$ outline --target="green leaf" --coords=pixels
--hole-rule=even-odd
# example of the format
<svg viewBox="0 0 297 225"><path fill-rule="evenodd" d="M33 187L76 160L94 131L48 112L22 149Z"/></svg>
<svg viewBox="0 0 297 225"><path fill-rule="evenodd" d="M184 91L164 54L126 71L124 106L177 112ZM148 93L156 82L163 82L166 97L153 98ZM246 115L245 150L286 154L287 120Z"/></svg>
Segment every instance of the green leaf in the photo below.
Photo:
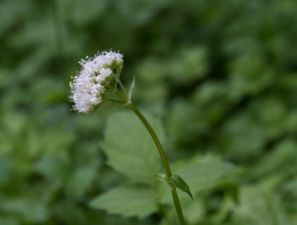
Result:
<svg viewBox="0 0 297 225"><path fill-rule="evenodd" d="M35 196L29 195L31 196L21 196L21 195L13 197L5 197L0 199L1 201L1 207L0 205L1 212L4 212L4 216L6 213L7 215L12 214L18 215L22 220L26 221L30 224L35 223L41 223L45 221L48 217L48 208L44 199L38 198L36 197L39 193L34 194L38 194Z"/></svg>
<svg viewBox="0 0 297 225"><path fill-rule="evenodd" d="M203 159L195 160L191 163L189 163L178 171L179 174L187 180L191 188L193 193L199 191L206 190L215 186L230 172L233 167L230 163L227 163L213 157L207 157Z"/></svg>
<svg viewBox="0 0 297 225"><path fill-rule="evenodd" d="M12 216L0 216L0 224L11 225L19 225L19 222L17 218Z"/></svg>
<svg viewBox="0 0 297 225"><path fill-rule="evenodd" d="M158 207L155 192L150 189L142 187L130 186L122 186L113 189L101 195L96 198L90 203L91 207L108 211L110 213L115 214L119 214L125 217L136 216L139 218L143 218L149 215L158 210Z"/></svg>
<svg viewBox="0 0 297 225"><path fill-rule="evenodd" d="M173 174L169 180L169 183L173 184L175 186L179 189L186 193L193 199L193 196L190 190L190 188L188 184L178 175L174 174L174 176Z"/></svg>
<svg viewBox="0 0 297 225"><path fill-rule="evenodd" d="M79 167L78 169L74 170L72 175L71 175L69 180L66 185L66 194L73 198L78 199L79 199L87 192L95 178L97 174L97 165L91 164L90 165L83 167Z"/></svg>
<svg viewBox="0 0 297 225"><path fill-rule="evenodd" d="M105 137L101 145L108 158L108 164L117 171L139 182L151 183L155 182L154 175L158 172L160 160L155 146L149 134L143 125L133 113L129 112L120 112L110 116L107 122L105 133ZM148 115L145 115L161 139L164 137L161 124Z"/></svg>
<svg viewBox="0 0 297 225"><path fill-rule="evenodd" d="M132 102L132 96L135 85L135 76L134 76L129 88L128 93L128 101L131 102Z"/></svg>
<svg viewBox="0 0 297 225"><path fill-rule="evenodd" d="M194 196L197 192L206 191L219 185L223 182L225 177L232 171L233 165L232 165L217 158L212 156L207 156L202 158L198 157L194 158L191 162L183 162L186 164L181 165L177 164L172 167L183 179L187 181L188 184L191 188L191 192ZM164 185L160 186L162 195L161 200L164 203L171 203L171 197L167 187ZM181 200L186 200L181 194ZM173 168L177 166L179 168Z"/></svg>
<svg viewBox="0 0 297 225"><path fill-rule="evenodd" d="M256 186L249 186L245 187L242 187L240 195L240 204L234 206L232 211L233 211L232 221L236 224L249 225L257 225L262 224L260 225L283 224L290 224L288 217L284 214L283 206L281 202L281 198L274 193L268 190L264 190Z"/></svg>
<svg viewBox="0 0 297 225"><path fill-rule="evenodd" d="M188 202L188 204L184 204L184 202L182 202L184 213L185 217L189 224L198 224L198 221L202 220L205 213L204 211L205 209L203 204L203 200L201 199L196 198L195 200Z"/></svg>

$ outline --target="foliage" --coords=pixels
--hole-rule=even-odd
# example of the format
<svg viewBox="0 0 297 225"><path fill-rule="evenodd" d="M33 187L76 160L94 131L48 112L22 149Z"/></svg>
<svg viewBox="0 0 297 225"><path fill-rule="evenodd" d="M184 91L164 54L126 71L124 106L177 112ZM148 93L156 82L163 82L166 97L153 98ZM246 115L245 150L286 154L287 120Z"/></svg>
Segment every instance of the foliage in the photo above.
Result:
<svg viewBox="0 0 297 225"><path fill-rule="evenodd" d="M107 163L116 170L121 173L132 179L140 182L151 183L155 180L155 175L159 172L160 162L159 158L153 142L149 134L144 128L141 122L131 113L127 112L122 113L118 113L113 115L108 118L105 130L105 137L101 144L103 150L108 158ZM158 133L160 137L164 136L160 123L154 122L155 127L159 131Z"/></svg>
<svg viewBox="0 0 297 225"><path fill-rule="evenodd" d="M193 201L184 192L179 192L188 222L194 225L208 224L213 225L297 225L297 143L295 134L297 129L297 43L297 2L293 0L272 1L256 0L200 0L171 1L167 0L128 0L124 1L108 0L54 0L36 1L1 0L0 5L0 130L0 225L27 225L31 224L58 225L87 225L176 224L175 213L170 199L168 185L157 180L155 176L160 170L157 152L143 127L132 114L127 112L113 113L121 109L112 105L100 108L93 114L81 115L71 111L71 105L68 100L70 76L77 72L79 59L106 49L120 50L124 55L125 63L122 75L128 86L135 75L136 83L132 97L147 113L155 129L160 133L176 174L180 175L189 185L194 197Z"/></svg>

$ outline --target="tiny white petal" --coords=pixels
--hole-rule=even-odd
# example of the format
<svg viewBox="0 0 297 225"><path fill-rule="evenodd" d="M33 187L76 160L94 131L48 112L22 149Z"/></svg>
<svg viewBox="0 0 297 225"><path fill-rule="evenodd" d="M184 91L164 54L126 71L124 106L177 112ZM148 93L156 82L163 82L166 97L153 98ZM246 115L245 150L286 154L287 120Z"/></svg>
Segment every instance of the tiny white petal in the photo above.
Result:
<svg viewBox="0 0 297 225"><path fill-rule="evenodd" d="M106 80L106 79L112 75L112 70L108 68L103 68L99 71L101 72L96 76L95 80L97 81L95 82L102 82Z"/></svg>
<svg viewBox="0 0 297 225"><path fill-rule="evenodd" d="M86 113L91 111L97 106L101 104L103 99L102 99L104 94L106 85L108 85L109 80L114 76L113 69L116 68L121 68L123 63L123 55L115 52L109 51L98 54L93 58L88 58L84 59L79 62L82 68L78 75L74 77L73 81L70 84L71 89L72 93L71 99L74 103L74 109L80 112Z"/></svg>

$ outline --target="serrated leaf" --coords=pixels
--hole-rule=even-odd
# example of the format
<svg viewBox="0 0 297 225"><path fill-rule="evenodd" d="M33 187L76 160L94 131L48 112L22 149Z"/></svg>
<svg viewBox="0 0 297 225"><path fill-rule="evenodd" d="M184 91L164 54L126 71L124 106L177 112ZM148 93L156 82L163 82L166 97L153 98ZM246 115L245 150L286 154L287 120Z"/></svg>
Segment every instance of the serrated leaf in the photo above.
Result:
<svg viewBox="0 0 297 225"><path fill-rule="evenodd" d="M160 164L160 160L155 146L149 134L143 125L133 113L129 112L122 112L111 115L108 120L105 131L105 137L101 145L108 158L108 163L112 168L134 180L147 183L155 182L154 176L158 172ZM146 116L161 139L164 137L161 124L148 115Z"/></svg>
<svg viewBox="0 0 297 225"><path fill-rule="evenodd" d="M188 184L186 183L184 179L183 179L178 175L174 174L174 176L173 174L169 180L169 182L175 186L179 189L186 193L193 199L193 196L190 190L190 188Z"/></svg>
<svg viewBox="0 0 297 225"><path fill-rule="evenodd" d="M158 210L158 207L155 193L153 190L146 188L141 188L133 186L121 186L123 187L118 187L111 190L101 195L93 200L90 204L90 206L99 209L105 210L113 214L119 214L125 217L136 216L139 218L143 218L149 215Z"/></svg>

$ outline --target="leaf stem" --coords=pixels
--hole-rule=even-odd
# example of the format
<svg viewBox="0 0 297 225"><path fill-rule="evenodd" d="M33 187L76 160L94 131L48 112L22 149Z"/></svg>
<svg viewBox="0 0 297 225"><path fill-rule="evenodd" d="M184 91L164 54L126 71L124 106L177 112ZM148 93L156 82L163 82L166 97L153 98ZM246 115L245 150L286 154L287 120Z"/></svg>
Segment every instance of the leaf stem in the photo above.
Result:
<svg viewBox="0 0 297 225"><path fill-rule="evenodd" d="M126 105L133 111L143 124L146 128L151 136L156 146L162 162L166 175L168 179L172 176L171 168L170 167L168 158L165 151L162 146L155 132L152 127L141 112L136 105L135 105L131 103ZM176 188L174 185L170 184L172 196L176 211L177 215L180 225L186 225L186 224L180 202L177 192Z"/></svg>

